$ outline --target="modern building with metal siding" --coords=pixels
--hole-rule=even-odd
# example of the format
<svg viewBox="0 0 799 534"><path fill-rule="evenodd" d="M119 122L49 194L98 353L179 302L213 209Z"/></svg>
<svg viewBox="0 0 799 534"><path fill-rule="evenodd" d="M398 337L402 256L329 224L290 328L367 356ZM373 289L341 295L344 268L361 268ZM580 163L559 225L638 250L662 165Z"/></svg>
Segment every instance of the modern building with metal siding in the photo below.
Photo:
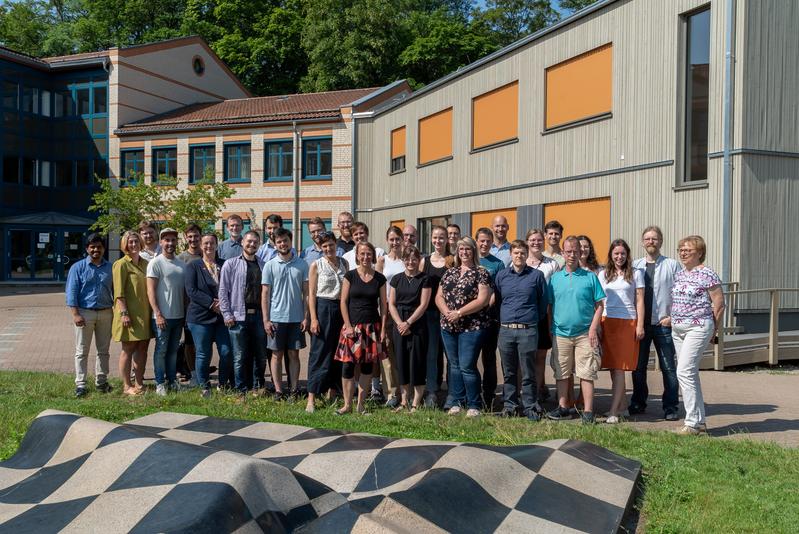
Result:
<svg viewBox="0 0 799 534"><path fill-rule="evenodd" d="M664 253L674 256L679 237L700 233L708 243L707 264L743 287L799 287L799 239L787 229L795 225L799 191L798 88L794 52L799 48L793 27L799 22L797 5L787 0L763 2L681 0L662 3L643 0L606 0L458 71L377 112L356 115L356 218L368 223L376 236L392 221L416 222L424 234L431 220L471 221L475 212L515 210L521 239L529 227L542 225L547 213L564 213L564 203L597 199L591 206L609 202L609 220L580 220L583 203L574 203L566 233L601 227L613 238L626 238L638 256L641 229L655 223L665 231ZM485 148L472 147L474 98L518 80L518 136ZM595 115L555 126L549 98L562 99L567 92L592 98L603 89L597 56L604 45L610 45L610 110L597 106ZM452 107L452 154L433 163L419 165L419 119ZM392 169L391 131L405 126L404 169ZM572 79L598 80L575 88L557 84L556 72L572 68ZM758 226L777 239L767 239L773 254L765 268ZM747 154L746 146L766 151L760 155ZM745 304L762 310L764 303L754 300ZM596 251L600 259L607 254L607 243ZM734 63L726 63L728 42ZM761 117L774 121L774 129L760 121ZM558 113L569 116L568 104ZM575 97L574 108L585 107Z"/></svg>

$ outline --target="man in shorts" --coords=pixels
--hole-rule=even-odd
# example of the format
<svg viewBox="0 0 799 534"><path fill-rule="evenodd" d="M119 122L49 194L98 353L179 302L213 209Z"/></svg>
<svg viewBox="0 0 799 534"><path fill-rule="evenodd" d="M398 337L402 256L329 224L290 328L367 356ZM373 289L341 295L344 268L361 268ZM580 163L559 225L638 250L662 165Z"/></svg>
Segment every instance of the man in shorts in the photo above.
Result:
<svg viewBox="0 0 799 534"><path fill-rule="evenodd" d="M305 334L308 324L308 310L307 305L309 268L307 263L291 251L292 233L285 228L279 228L274 231L274 241L277 255L263 266L261 301L264 329L268 337L267 346L272 352L271 371L275 388L275 400L284 399L281 380L284 354L288 355L289 379L292 396L298 396L300 368L299 350L306 347Z"/></svg>
<svg viewBox="0 0 799 534"><path fill-rule="evenodd" d="M553 274L548 285L548 295L553 345L551 362L557 384L559 406L546 414L548 418L554 420L571 419L568 403L568 380L572 373L580 380L585 410L581 415L583 423L594 423L593 403L594 383L601 365L598 330L604 307L603 301L605 294L595 273L579 268L580 245L576 236L568 236L563 243L562 253L565 260L564 269Z"/></svg>

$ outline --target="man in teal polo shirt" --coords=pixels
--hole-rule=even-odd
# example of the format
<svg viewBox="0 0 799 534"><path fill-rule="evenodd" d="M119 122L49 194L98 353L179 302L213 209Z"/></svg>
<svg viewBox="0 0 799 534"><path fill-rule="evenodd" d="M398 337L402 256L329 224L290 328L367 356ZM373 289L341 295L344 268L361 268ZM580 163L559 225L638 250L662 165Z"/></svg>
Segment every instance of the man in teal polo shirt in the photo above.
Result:
<svg viewBox="0 0 799 534"><path fill-rule="evenodd" d="M552 366L557 384L559 406L547 414L548 419L558 420L571 418L567 403L568 380L573 372L580 381L585 409L581 416L584 423L594 423L593 404L594 381L601 366L601 357L599 351L599 327L604 305L605 294L596 275L579 267L580 244L576 236L569 236L563 242L562 253L565 259L564 269L553 274L548 285L548 296L550 307L551 328L553 336Z"/></svg>

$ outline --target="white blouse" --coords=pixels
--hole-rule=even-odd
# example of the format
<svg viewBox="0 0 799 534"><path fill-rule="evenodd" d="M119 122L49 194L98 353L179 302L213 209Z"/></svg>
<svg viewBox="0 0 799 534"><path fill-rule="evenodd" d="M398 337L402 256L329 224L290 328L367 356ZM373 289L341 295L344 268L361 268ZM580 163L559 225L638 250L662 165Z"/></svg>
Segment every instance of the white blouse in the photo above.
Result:
<svg viewBox="0 0 799 534"><path fill-rule="evenodd" d="M324 256L319 258L315 262L317 269L317 288L316 297L332 300L336 300L340 299L342 286L342 281L345 273L349 270L347 261L342 258L338 258L338 270L334 268Z"/></svg>

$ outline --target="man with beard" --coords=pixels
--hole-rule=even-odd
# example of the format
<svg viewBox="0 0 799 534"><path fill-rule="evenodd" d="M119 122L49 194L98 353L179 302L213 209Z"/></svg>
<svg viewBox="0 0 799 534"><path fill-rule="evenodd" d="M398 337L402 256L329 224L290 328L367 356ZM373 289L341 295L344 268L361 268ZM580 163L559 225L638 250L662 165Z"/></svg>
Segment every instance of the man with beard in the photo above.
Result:
<svg viewBox="0 0 799 534"><path fill-rule="evenodd" d="M324 221L319 217L313 217L308 223L308 229L313 241L313 244L303 250L301 257L304 259L309 266L324 255L321 247L322 237L326 231L326 227ZM336 255L340 257L344 255L345 251L341 247L337 246Z"/></svg>
<svg viewBox="0 0 799 534"><path fill-rule="evenodd" d="M156 240L157 231L156 226L151 221L144 221L139 225L138 230L143 242L143 246L138 255L149 262L161 253L161 248L157 239Z"/></svg>
<svg viewBox="0 0 799 534"><path fill-rule="evenodd" d="M354 220L354 218L352 214L348 212L341 212L338 216L337 225L340 236L337 242L337 247L341 248L346 253L353 249L355 245L355 242L352 236L351 228Z"/></svg>
<svg viewBox="0 0 799 534"><path fill-rule="evenodd" d="M256 254L259 258L265 262L269 261L277 255L277 250L274 241L274 234L276 230L283 227L283 220L281 216L273 213L266 218L264 232L265 233L264 242L259 248ZM292 246L291 253L296 256L296 250Z"/></svg>

